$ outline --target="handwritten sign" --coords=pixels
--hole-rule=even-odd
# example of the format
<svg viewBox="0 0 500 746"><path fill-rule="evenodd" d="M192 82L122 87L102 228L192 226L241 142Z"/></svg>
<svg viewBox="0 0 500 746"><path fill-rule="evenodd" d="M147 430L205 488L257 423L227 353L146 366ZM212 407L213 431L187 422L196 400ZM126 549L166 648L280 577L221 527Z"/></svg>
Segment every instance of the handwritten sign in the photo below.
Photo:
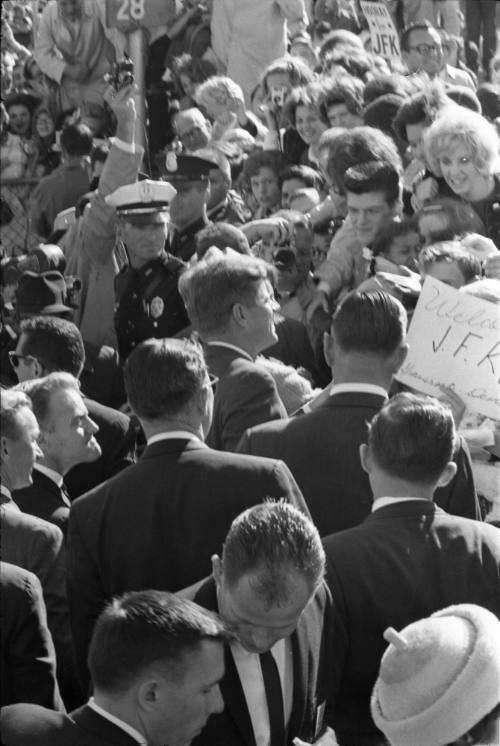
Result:
<svg viewBox="0 0 500 746"><path fill-rule="evenodd" d="M438 395L440 386L445 386L455 391L462 399L469 410L500 421L500 306L468 295L427 276L413 316L408 335L410 348L409 355L396 377L403 383L424 393Z"/></svg>
<svg viewBox="0 0 500 746"><path fill-rule="evenodd" d="M388 8L384 2L379 2L371 0L361 0L361 7L364 15L369 25L371 40L371 50L373 53L389 59L401 60L401 55L398 34Z"/></svg>

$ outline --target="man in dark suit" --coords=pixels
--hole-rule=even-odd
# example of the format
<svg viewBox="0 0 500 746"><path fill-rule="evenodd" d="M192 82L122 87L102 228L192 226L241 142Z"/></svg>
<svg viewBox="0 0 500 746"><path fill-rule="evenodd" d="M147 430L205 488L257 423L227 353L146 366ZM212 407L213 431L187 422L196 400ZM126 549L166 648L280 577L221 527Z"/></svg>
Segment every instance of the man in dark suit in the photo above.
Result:
<svg viewBox="0 0 500 746"><path fill-rule="evenodd" d="M195 604L163 592L153 590L128 594L113 600L102 613L96 625L89 654L89 661L94 687L93 696L86 705L68 715L58 714L44 708L23 704L5 708L2 712L2 743L6 746L108 746L156 746L189 744L202 729L212 713L220 712L223 705L218 684L224 673L223 643L228 636L219 620Z"/></svg>
<svg viewBox="0 0 500 746"><path fill-rule="evenodd" d="M102 453L95 437L98 427L91 419L80 392L78 380L69 373L57 372L39 379L25 382L24 389L32 401L34 413L40 426L40 434L39 443L43 450L43 456L39 458L33 469L33 485L14 491L13 498L16 503L23 511L47 520L59 526L65 534L69 513L69 499L64 489L64 476L74 465L95 461Z"/></svg>
<svg viewBox="0 0 500 746"><path fill-rule="evenodd" d="M390 626L398 630L447 606L464 603L481 605L500 617L500 530L487 524L447 514L432 501L435 490L453 477L457 467L451 459L455 436L453 419L449 409L430 397L400 394L389 401L372 420L368 440L360 449L361 463L369 478L374 496L373 510L360 526L327 537L324 541L327 563L328 582L336 602L335 640L335 664L339 677L334 725L339 742L346 746L381 746L386 743L371 719L369 702L386 644L383 638L384 630Z"/></svg>
<svg viewBox="0 0 500 746"><path fill-rule="evenodd" d="M61 699L56 678L56 661L53 641L47 626L46 611L40 582L34 574L24 569L5 562L0 562L0 588L2 596L1 633L1 706L21 702L32 702L64 713L64 706Z"/></svg>
<svg viewBox="0 0 500 746"><path fill-rule="evenodd" d="M68 590L73 637L82 680L87 679L86 656L93 625L105 602L115 594L134 589L154 588L177 591L209 574L211 555L219 549L234 517L244 509L259 503L266 497L285 498L307 511L301 494L287 467L279 461L224 453L209 449L203 441L210 427L213 405L213 394L201 347L187 341L150 339L138 345L128 358L125 367L125 382L129 403L140 421L147 439L147 446L139 462L79 499L71 506L68 536Z"/></svg>
<svg viewBox="0 0 500 746"><path fill-rule="evenodd" d="M407 353L406 334L407 317L403 306L391 296L383 292L365 293L354 292L347 296L334 315L331 331L325 342L325 355L331 368L334 381L329 391L322 395L322 403L306 414L278 422L269 423L252 428L245 433L238 447L240 452L279 458L289 466L302 491L314 522L323 536L357 525L370 513L372 496L368 478L359 465L358 448L365 441L367 424L382 407L387 398L393 376L401 366ZM451 513L473 518L480 517L468 453L461 443L456 452L457 476L446 486L436 492L436 503Z"/></svg>
<svg viewBox="0 0 500 746"><path fill-rule="evenodd" d="M226 651L226 673L220 684L225 709L209 721L205 730L193 743L197 746L220 744L246 746L258 744L292 744L296 738L312 744L320 738L324 746L335 743L329 724L335 662L332 656L333 608L331 596L324 582L324 554L318 532L310 520L294 507L281 501L250 508L235 519L226 538L221 558L212 556L213 576L181 593L213 611L217 611L236 636Z"/></svg>
<svg viewBox="0 0 500 746"><path fill-rule="evenodd" d="M85 360L85 349L81 335L76 325L65 319L48 316L37 316L23 320L15 353L11 354L11 361L20 382L40 378L54 371L65 371L79 378L84 368ZM120 471L133 462L135 454L136 430L129 417L118 411L85 397L85 403L90 417L98 426L97 439L101 448L101 456L92 463L73 467L64 478L71 501L77 497Z"/></svg>
<svg viewBox="0 0 500 746"><path fill-rule="evenodd" d="M219 379L215 394L213 422L207 441L215 449L234 451L241 436L246 429L260 423L286 417L286 411L279 397L273 378L255 359L258 354L277 341L274 318L279 306L275 300L267 265L259 259L243 255L221 255L216 260L210 259L201 261L181 276L179 283L179 289L185 303L190 320L205 345L207 363L211 374Z"/></svg>

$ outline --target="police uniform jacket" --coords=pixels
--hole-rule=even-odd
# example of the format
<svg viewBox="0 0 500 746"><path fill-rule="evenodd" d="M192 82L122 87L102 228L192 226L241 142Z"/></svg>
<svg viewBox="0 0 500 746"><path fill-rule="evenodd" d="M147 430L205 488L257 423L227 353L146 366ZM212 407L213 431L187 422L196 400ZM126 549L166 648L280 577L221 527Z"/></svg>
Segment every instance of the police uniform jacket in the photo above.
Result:
<svg viewBox="0 0 500 746"><path fill-rule="evenodd" d="M136 345L148 338L172 337L189 325L184 305L177 288L178 277L185 266L182 261L164 252L160 257L149 262L138 270L126 265L115 279L115 326L120 357L124 361Z"/></svg>
<svg viewBox="0 0 500 746"><path fill-rule="evenodd" d="M211 222L204 217L201 217L189 225L182 231L178 231L174 228L172 233L172 227L169 228L169 235L165 247L168 252L184 262L188 262L196 251L196 234Z"/></svg>

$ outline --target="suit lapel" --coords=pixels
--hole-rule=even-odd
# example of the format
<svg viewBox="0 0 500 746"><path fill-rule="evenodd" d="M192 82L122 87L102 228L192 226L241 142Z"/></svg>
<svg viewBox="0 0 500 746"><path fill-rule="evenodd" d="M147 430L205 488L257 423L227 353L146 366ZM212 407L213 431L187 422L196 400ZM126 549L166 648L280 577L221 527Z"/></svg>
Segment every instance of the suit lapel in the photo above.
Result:
<svg viewBox="0 0 500 746"><path fill-rule="evenodd" d="M293 665L293 691L292 708L288 728L288 733L300 733L302 724L304 720L307 701L307 684L309 676L308 665L308 657L307 653L309 648L307 630L307 611L305 611L302 616L296 629L291 638Z"/></svg>
<svg viewBox="0 0 500 746"><path fill-rule="evenodd" d="M234 722L244 741L247 746L256 746L255 738L252 724L245 697L241 683L233 657L229 646L227 646L225 656L225 674L220 686L227 713Z"/></svg>
<svg viewBox="0 0 500 746"><path fill-rule="evenodd" d="M229 645L227 645L225 652L225 674L219 685L226 709L225 717L230 716L239 731L242 738L247 746L256 746L255 738L252 724L245 697L239 676ZM212 576L202 584L196 593L193 600L208 610L218 612L216 585Z"/></svg>

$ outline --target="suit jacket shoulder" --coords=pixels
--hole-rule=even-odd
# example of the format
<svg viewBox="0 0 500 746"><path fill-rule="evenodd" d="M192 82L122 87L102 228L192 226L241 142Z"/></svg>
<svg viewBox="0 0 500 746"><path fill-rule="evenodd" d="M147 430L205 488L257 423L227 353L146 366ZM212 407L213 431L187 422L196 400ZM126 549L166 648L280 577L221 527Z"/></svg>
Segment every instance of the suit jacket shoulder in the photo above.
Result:
<svg viewBox="0 0 500 746"><path fill-rule="evenodd" d="M213 447L223 450L234 450L244 431L256 424L286 417L286 411L280 398L273 378L262 366L241 356L229 349L210 346L207 349L207 362L211 373L219 377L215 396L213 421L207 442Z"/></svg>
<svg viewBox="0 0 500 746"><path fill-rule="evenodd" d="M54 481L41 472L34 468L32 477L33 483L29 486L13 492L13 499L22 511L46 520L58 526L65 535L69 513L69 508L62 498L61 488L56 485Z"/></svg>
<svg viewBox="0 0 500 746"><path fill-rule="evenodd" d="M19 704L3 708L1 716L2 740L5 746L74 746L137 746L137 742L123 730L101 716L86 705L70 714L66 714L35 705Z"/></svg>

